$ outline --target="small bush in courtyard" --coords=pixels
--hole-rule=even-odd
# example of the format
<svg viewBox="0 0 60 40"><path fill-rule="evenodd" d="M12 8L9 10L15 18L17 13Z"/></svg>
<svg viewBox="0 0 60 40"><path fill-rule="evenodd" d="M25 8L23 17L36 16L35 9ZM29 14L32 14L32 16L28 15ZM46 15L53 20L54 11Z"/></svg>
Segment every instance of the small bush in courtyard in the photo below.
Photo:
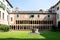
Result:
<svg viewBox="0 0 60 40"><path fill-rule="evenodd" d="M11 28L7 25L2 25L0 26L0 30L1 30L5 32L9 31L10 29Z"/></svg>
<svg viewBox="0 0 60 40"><path fill-rule="evenodd" d="M33 34L34 32L35 34L35 28L32 27L31 29Z"/></svg>
<svg viewBox="0 0 60 40"><path fill-rule="evenodd" d="M56 26L52 26L51 32L52 31L57 31Z"/></svg>

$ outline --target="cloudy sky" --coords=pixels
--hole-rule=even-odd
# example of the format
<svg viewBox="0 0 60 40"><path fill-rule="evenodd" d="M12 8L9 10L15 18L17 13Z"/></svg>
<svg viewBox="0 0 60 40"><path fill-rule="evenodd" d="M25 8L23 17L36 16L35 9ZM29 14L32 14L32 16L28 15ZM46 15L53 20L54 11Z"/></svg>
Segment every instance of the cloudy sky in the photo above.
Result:
<svg viewBox="0 0 60 40"><path fill-rule="evenodd" d="M13 10L15 7L19 7L19 9L23 11L28 11L26 10L31 11L33 10L34 11L38 10L37 11L40 9L41 9L45 10L48 9L59 1L60 0L9 0L13 7L14 7Z"/></svg>

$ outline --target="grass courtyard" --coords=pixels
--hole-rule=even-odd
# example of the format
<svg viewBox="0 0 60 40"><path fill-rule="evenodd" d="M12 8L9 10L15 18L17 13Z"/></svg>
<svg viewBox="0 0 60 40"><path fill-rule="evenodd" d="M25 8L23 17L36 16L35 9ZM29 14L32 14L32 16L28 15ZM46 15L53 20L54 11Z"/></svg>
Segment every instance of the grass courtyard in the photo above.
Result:
<svg viewBox="0 0 60 40"><path fill-rule="evenodd" d="M0 32L0 40L60 40L60 32L48 32L44 31L40 33L42 34L31 34L30 31L11 31L9 32Z"/></svg>

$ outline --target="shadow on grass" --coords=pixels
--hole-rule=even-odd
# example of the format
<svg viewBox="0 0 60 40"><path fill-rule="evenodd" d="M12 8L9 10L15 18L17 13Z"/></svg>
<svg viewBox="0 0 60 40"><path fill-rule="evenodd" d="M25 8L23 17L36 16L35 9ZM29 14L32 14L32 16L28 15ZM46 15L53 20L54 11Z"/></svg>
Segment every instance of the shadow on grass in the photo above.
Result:
<svg viewBox="0 0 60 40"><path fill-rule="evenodd" d="M0 38L0 40L45 40L43 39L34 39L32 38L28 39L16 38Z"/></svg>
<svg viewBox="0 0 60 40"><path fill-rule="evenodd" d="M60 39L52 38L40 39L31 39L33 38L28 39L16 38L0 38L0 40L60 40Z"/></svg>
<svg viewBox="0 0 60 40"><path fill-rule="evenodd" d="M46 38L42 40L60 40L60 32L42 32L42 34L39 34L45 37Z"/></svg>

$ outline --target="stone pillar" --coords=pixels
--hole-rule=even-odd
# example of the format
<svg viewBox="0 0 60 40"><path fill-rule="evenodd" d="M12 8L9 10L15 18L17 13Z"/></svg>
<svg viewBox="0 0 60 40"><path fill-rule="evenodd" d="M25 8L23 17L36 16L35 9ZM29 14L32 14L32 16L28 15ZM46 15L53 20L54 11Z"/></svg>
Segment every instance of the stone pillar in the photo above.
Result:
<svg viewBox="0 0 60 40"><path fill-rule="evenodd" d="M19 25L19 29L20 31L20 27Z"/></svg>

